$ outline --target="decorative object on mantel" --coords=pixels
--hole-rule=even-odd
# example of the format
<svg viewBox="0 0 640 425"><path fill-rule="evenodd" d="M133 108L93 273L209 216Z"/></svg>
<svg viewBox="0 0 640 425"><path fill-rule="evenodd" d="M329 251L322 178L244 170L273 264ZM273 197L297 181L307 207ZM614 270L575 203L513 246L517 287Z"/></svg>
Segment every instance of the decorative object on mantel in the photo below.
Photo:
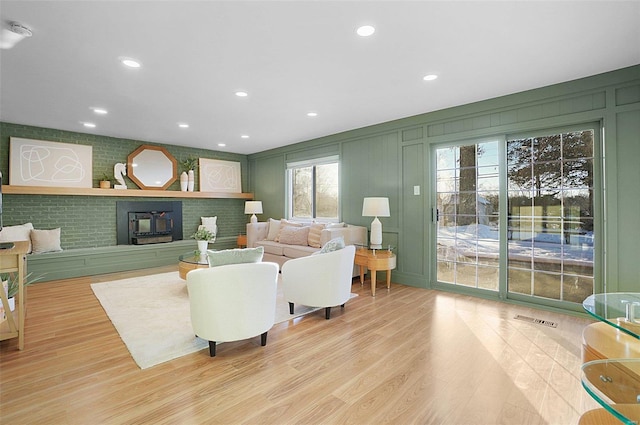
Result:
<svg viewBox="0 0 640 425"><path fill-rule="evenodd" d="M99 182L99 187L102 189L110 189L111 187L111 179L108 174L105 173L100 177Z"/></svg>
<svg viewBox="0 0 640 425"><path fill-rule="evenodd" d="M195 170L189 170L188 173L188 180L187 191L192 192L194 191L195 180L194 171Z"/></svg>
<svg viewBox="0 0 640 425"><path fill-rule="evenodd" d="M390 215L389 202L387 197L368 197L364 199L362 212L362 216L367 217L375 217L371 224L370 244L374 246L382 244L382 225L378 218L378 217L389 217Z"/></svg>
<svg viewBox="0 0 640 425"><path fill-rule="evenodd" d="M188 176L186 171L183 171L180 176L180 184L181 190L182 192L186 192L188 188Z"/></svg>
<svg viewBox="0 0 640 425"><path fill-rule="evenodd" d="M262 202L260 201L245 201L245 214L252 214L250 221L252 223L256 223L259 221L258 220L255 214L262 214L263 212Z"/></svg>
<svg viewBox="0 0 640 425"><path fill-rule="evenodd" d="M198 164L198 158L193 157L189 157L186 159L181 161L181 164L187 172L187 191L193 192L194 190L195 178L194 171ZM182 174L181 177L181 190L183 190L182 187Z"/></svg>
<svg viewBox="0 0 640 425"><path fill-rule="evenodd" d="M114 184L114 189L127 189L127 187L123 176L127 174L126 169L126 164L122 163L118 163L114 165L114 176L118 184Z"/></svg>
<svg viewBox="0 0 640 425"><path fill-rule="evenodd" d="M127 163L127 167L130 179L142 189L166 190L177 178L177 161L164 147L148 145L142 145L128 156Z"/></svg>
<svg viewBox="0 0 640 425"><path fill-rule="evenodd" d="M239 162L199 158L199 165L200 191L207 192L218 192L241 193L241 166Z"/></svg>
<svg viewBox="0 0 640 425"><path fill-rule="evenodd" d="M92 146L17 138L11 136L9 154L9 180L11 185L22 186L68 187L83 188L92 188L93 183L92 162Z"/></svg>

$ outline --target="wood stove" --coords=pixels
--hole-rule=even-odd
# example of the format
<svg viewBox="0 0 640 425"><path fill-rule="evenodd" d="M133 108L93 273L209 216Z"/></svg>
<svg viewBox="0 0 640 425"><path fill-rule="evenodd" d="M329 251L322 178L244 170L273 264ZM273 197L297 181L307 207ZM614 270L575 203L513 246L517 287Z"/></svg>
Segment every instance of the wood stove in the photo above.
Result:
<svg viewBox="0 0 640 425"><path fill-rule="evenodd" d="M139 245L171 242L175 240L182 240L182 203L178 201L153 201L147 202L140 201L136 202L116 202L117 224L117 234L118 244L130 244Z"/></svg>

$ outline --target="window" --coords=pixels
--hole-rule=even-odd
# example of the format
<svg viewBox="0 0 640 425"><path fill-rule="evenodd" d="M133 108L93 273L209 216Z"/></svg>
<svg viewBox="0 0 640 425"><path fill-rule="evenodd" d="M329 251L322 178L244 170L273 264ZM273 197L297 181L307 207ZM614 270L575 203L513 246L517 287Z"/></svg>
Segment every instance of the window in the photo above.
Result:
<svg viewBox="0 0 640 425"><path fill-rule="evenodd" d="M317 219L324 221L337 221L339 217L339 164L337 156L287 164L288 194L288 212L290 218L305 220Z"/></svg>

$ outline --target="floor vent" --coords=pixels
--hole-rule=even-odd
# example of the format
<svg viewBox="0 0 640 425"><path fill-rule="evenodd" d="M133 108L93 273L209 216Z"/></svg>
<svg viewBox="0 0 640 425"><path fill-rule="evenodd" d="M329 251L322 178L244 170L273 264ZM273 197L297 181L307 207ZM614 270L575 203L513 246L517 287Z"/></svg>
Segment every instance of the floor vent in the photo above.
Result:
<svg viewBox="0 0 640 425"><path fill-rule="evenodd" d="M520 320L526 321L528 322L542 325L555 328L557 327L557 323L551 321L534 318L529 317L520 315L517 315L513 318Z"/></svg>

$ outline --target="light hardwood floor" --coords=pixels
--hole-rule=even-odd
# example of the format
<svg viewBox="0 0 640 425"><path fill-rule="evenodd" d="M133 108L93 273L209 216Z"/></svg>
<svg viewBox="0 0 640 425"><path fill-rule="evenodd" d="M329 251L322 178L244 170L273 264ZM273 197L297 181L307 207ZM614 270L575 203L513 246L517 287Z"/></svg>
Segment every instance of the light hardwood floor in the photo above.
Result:
<svg viewBox="0 0 640 425"><path fill-rule="evenodd" d="M374 299L366 282L363 287L354 279L353 291L361 295L347 303L345 310L335 309L329 322L321 312L273 326L266 347L260 347L259 338L219 345L216 358L210 358L207 349L142 371L137 367L90 288L91 283L175 270L171 267L37 284L28 288L25 351L16 351L17 340L0 342L0 424L463 424L575 424L584 411L597 407L580 385L581 331L589 320L464 296L392 284L389 293L381 284ZM558 322L557 329L514 319L516 314Z"/></svg>

